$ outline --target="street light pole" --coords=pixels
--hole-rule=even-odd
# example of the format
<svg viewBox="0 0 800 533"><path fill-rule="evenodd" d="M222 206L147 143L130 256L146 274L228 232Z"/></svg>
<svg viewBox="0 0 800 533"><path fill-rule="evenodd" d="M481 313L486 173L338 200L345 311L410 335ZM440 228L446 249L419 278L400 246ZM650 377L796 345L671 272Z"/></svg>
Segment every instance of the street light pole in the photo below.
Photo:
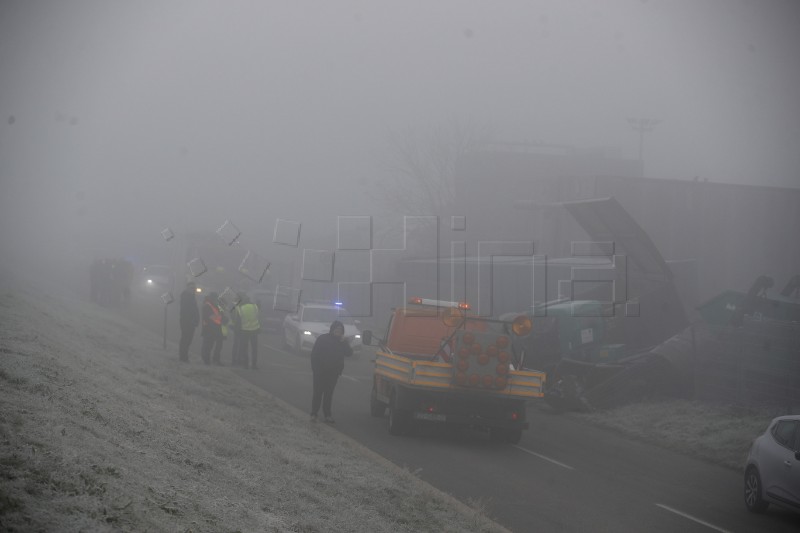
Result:
<svg viewBox="0 0 800 533"><path fill-rule="evenodd" d="M639 133L639 154L638 158L642 165L642 172L644 175L643 158L643 148L644 134L652 131L656 125L660 123L661 119L641 118L628 118L627 121L632 128Z"/></svg>
<svg viewBox="0 0 800 533"><path fill-rule="evenodd" d="M163 349L166 350L167 346L167 328L168 308L169 304L173 302L174 299L171 291L166 293L162 294L161 298L164 305L163 326Z"/></svg>
<svg viewBox="0 0 800 533"><path fill-rule="evenodd" d="M167 326L167 306L165 303L164 308L163 330L163 349L166 350Z"/></svg>

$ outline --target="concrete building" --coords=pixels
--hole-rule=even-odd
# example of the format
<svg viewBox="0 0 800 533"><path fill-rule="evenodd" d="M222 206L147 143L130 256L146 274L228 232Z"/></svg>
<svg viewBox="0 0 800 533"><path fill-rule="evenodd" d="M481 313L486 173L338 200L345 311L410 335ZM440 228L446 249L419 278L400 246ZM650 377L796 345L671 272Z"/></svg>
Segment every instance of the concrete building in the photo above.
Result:
<svg viewBox="0 0 800 533"><path fill-rule="evenodd" d="M776 292L794 275L800 272L800 246L797 235L800 224L800 189L728 184L691 180L642 178L640 162L610 158L602 154L548 153L500 148L474 152L460 160L457 167L455 214L465 216L466 226L461 235L468 250L476 249L478 241L533 241L535 254L561 259L573 255L573 241L588 241L588 236L564 209L553 204L597 198L614 197L649 236L673 270L685 305L689 308L728 288L747 290L759 275L765 274L774 277Z"/></svg>

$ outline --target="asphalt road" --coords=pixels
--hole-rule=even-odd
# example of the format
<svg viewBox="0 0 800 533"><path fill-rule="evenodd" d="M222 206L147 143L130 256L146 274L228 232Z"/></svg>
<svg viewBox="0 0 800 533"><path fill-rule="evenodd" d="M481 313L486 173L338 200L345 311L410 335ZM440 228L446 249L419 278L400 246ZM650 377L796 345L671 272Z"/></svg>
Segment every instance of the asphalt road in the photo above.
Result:
<svg viewBox="0 0 800 533"><path fill-rule="evenodd" d="M470 505L482 507L488 515L512 531L585 532L707 532L711 531L780 533L800 530L800 515L772 507L766 515L749 514L742 503L742 474L653 446L627 440L615 433L584 425L568 416L555 414L537 404L530 405L528 416L531 427L518 445L493 443L486 435L473 431L451 432L440 426L422 426L411 436L395 437L388 434L386 419L369 415L372 364L370 352L348 361L333 398L336 429L441 490ZM260 336L260 370L233 369L245 379L303 411L309 412L311 395L311 374L308 356L299 356L284 349L279 335L269 334ZM163 332L163 305L152 300L135 301L126 314L154 331ZM168 340L177 341L175 308L168 313ZM199 333L192 346L191 364L199 364ZM230 341L223 348L223 361L230 363ZM176 351L174 343L167 348Z"/></svg>

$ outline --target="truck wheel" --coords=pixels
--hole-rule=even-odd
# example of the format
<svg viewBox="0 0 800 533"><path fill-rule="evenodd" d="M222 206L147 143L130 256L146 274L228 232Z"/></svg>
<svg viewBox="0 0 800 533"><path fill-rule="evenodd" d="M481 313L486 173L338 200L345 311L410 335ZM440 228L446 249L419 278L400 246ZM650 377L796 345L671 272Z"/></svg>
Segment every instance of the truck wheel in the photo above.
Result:
<svg viewBox="0 0 800 533"><path fill-rule="evenodd" d="M520 442L522 435L522 429L517 429L495 428L490 428L489 434L491 439L494 441L512 444L517 444Z"/></svg>
<svg viewBox="0 0 800 533"><path fill-rule="evenodd" d="M410 414L402 410L397 407L397 399L396 392L393 391L388 409L388 430L391 435L401 435L407 432L410 424Z"/></svg>
<svg viewBox="0 0 800 533"><path fill-rule="evenodd" d="M513 444L517 444L520 442L522 435L522 429L507 429L506 432L506 442Z"/></svg>
<svg viewBox="0 0 800 533"><path fill-rule="evenodd" d="M371 416L376 417L383 417L385 413L386 409L386 404L378 400L376 387L373 383L370 400L370 412Z"/></svg>

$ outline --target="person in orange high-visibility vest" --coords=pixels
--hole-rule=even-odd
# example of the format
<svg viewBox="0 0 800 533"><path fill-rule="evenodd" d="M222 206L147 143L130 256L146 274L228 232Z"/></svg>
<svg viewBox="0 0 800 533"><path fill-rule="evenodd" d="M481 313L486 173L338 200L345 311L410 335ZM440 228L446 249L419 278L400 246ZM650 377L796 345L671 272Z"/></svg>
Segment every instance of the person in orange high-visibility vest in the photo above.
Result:
<svg viewBox="0 0 800 533"><path fill-rule="evenodd" d="M201 348L201 355L205 364L210 364L212 360L211 355L213 347L213 363L221 365L220 356L223 338L222 331L223 316L219 306L218 293L212 292L205 297L202 307L201 315L202 317L202 326L201 335L203 340Z"/></svg>

